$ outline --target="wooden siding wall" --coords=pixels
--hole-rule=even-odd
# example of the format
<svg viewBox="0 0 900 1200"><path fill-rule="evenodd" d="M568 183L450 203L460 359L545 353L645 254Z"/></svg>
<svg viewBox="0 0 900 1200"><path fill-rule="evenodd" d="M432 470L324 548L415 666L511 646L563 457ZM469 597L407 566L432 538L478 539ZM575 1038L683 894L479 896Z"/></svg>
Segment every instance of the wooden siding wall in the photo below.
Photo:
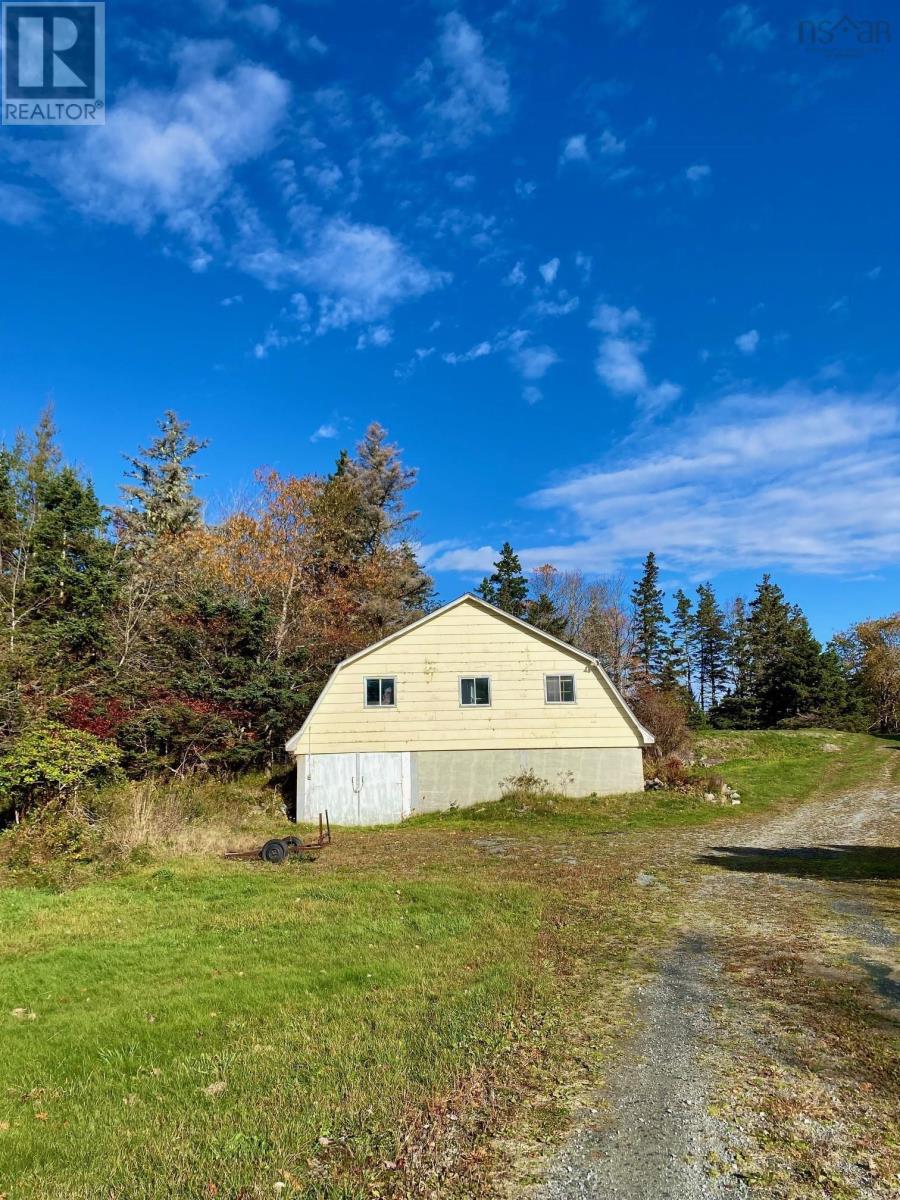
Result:
<svg viewBox="0 0 900 1200"><path fill-rule="evenodd" d="M339 670L295 747L296 754L367 751L517 748L639 747L640 739L597 670L578 657L467 600ZM368 676L393 676L396 680L396 705L392 708L365 708L363 683ZM459 702L460 675L487 675L491 676L491 706L462 706ZM577 700L574 704L545 704L544 675L548 673L574 674Z"/></svg>

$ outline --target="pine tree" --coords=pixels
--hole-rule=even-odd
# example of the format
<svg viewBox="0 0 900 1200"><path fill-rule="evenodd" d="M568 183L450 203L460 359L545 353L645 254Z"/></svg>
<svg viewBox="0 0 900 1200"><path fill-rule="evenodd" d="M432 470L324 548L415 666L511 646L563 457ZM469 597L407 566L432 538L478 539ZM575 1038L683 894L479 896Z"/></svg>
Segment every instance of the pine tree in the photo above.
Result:
<svg viewBox="0 0 900 1200"><path fill-rule="evenodd" d="M194 469L190 460L208 445L208 440L199 441L188 435L189 423L181 420L169 409L158 423L160 434L147 448L141 447L138 456L125 456L132 468L125 475L136 482L122 485L120 489L126 503L114 510L114 518L124 542L135 545L160 537L180 535L200 525L201 503L194 490L195 482L202 477Z"/></svg>
<svg viewBox="0 0 900 1200"><path fill-rule="evenodd" d="M635 640L635 653L647 678L658 681L663 675L667 653L667 618L664 606L664 594L658 585L659 570L654 552L650 551L645 560L641 578L635 582L631 597L634 610Z"/></svg>
<svg viewBox="0 0 900 1200"><path fill-rule="evenodd" d="M521 562L509 542L505 542L501 548L500 558L494 562L495 569L492 575L483 579L477 591L482 598L504 611L521 618L526 616L527 610L528 583L522 571Z"/></svg>
<svg viewBox="0 0 900 1200"><path fill-rule="evenodd" d="M537 628L558 638L564 638L566 632L567 622L566 616L558 610L549 594L545 591L541 591L537 598L528 602L527 615L529 622Z"/></svg>
<svg viewBox="0 0 900 1200"><path fill-rule="evenodd" d="M711 585L708 583L697 588L698 602L696 614L698 691L700 707L705 711L715 707L725 690L728 641L724 615L718 603Z"/></svg>

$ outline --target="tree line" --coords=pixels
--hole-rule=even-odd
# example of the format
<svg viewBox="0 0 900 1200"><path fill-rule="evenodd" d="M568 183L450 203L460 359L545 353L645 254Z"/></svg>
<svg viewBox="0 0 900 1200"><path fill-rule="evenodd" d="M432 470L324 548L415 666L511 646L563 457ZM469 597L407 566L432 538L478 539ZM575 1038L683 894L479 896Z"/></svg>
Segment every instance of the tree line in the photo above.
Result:
<svg viewBox="0 0 900 1200"><path fill-rule="evenodd" d="M166 412L148 445L125 457L120 503L104 509L89 479L63 458L49 410L34 431L0 447L0 792L42 772L60 785L92 761L137 776L155 772L230 771L273 766L339 660L422 616L435 605L432 581L416 558L407 499L417 477L379 424L371 424L352 454L343 450L329 474L285 474L263 468L251 498L208 520L196 490L205 445L174 412ZM710 584L665 598L653 553L632 587L623 576L590 577L546 565L527 577L508 543L479 591L486 600L595 655L628 697L651 693L679 698L695 721L755 727L816 720L895 730L900 719L900 615L862 623L822 648L804 616L766 575L751 599L722 605Z"/></svg>
<svg viewBox="0 0 900 1200"><path fill-rule="evenodd" d="M653 552L647 553L640 576L631 585L623 575L590 578L577 571L559 571L549 564L536 569L528 581L512 545L505 543L491 575L482 580L478 593L485 599L594 655L624 694L639 703L649 691L671 697L683 705L692 723L735 728L764 728L818 724L890 732L900 729L900 614L860 622L823 646L815 637L801 608L790 602L768 573L763 575L750 600L738 596L723 605L710 582L698 584L692 597L680 587L668 599L659 583L659 565Z"/></svg>
<svg viewBox="0 0 900 1200"><path fill-rule="evenodd" d="M45 412L34 432L0 448L0 759L13 745L29 747L17 770L42 770L55 755L61 777L82 750L101 759L113 743L122 769L131 774L270 767L339 660L423 614L431 601L433 583L419 565L405 531L413 518L404 500L416 477L378 424L371 425L353 454L342 453L329 475L258 472L253 498L213 521L205 521L197 491L199 458L206 447L172 411L161 419L156 437L125 460L120 504L104 510L89 479L62 460L51 412Z"/></svg>

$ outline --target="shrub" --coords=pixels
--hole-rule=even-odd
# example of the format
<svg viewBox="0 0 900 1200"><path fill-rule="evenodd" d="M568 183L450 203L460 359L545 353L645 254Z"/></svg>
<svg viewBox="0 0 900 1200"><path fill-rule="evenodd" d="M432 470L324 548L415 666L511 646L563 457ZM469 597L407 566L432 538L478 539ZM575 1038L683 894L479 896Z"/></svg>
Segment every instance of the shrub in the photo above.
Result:
<svg viewBox="0 0 900 1200"><path fill-rule="evenodd" d="M79 788L100 785L118 778L120 755L116 746L84 731L71 729L50 721L43 721L33 725L14 740L0 760L0 819L14 812L17 816L37 804L42 804L51 800L64 801L77 795Z"/></svg>
<svg viewBox="0 0 900 1200"><path fill-rule="evenodd" d="M691 736L688 726L688 709L680 697L673 691L653 687L649 684L643 684L633 699L632 707L639 721L650 730L656 740L647 753L654 759L664 759L674 754L690 752Z"/></svg>
<svg viewBox="0 0 900 1200"><path fill-rule="evenodd" d="M502 798L517 797L532 797L549 793L550 789L549 781L536 775L532 767L522 771L518 775L510 776L500 780Z"/></svg>

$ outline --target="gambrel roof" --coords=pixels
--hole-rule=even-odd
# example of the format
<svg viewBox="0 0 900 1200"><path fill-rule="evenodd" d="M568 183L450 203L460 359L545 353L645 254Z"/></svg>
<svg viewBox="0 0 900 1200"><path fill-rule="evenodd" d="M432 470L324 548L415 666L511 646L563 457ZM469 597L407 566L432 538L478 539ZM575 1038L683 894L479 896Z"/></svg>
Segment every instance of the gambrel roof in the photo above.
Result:
<svg viewBox="0 0 900 1200"><path fill-rule="evenodd" d="M300 743L303 734L319 707L337 675L347 666L357 661L377 649L402 638L412 631L467 602L474 604L498 619L515 624L531 636L555 645L587 663L598 673L628 722L633 728L644 746L653 745L654 737L638 720L598 659L593 656L538 628L524 620L506 612L470 593L465 593L456 599L438 608L419 619L342 660L332 673L299 731L288 740L285 747L288 752L294 751Z"/></svg>

